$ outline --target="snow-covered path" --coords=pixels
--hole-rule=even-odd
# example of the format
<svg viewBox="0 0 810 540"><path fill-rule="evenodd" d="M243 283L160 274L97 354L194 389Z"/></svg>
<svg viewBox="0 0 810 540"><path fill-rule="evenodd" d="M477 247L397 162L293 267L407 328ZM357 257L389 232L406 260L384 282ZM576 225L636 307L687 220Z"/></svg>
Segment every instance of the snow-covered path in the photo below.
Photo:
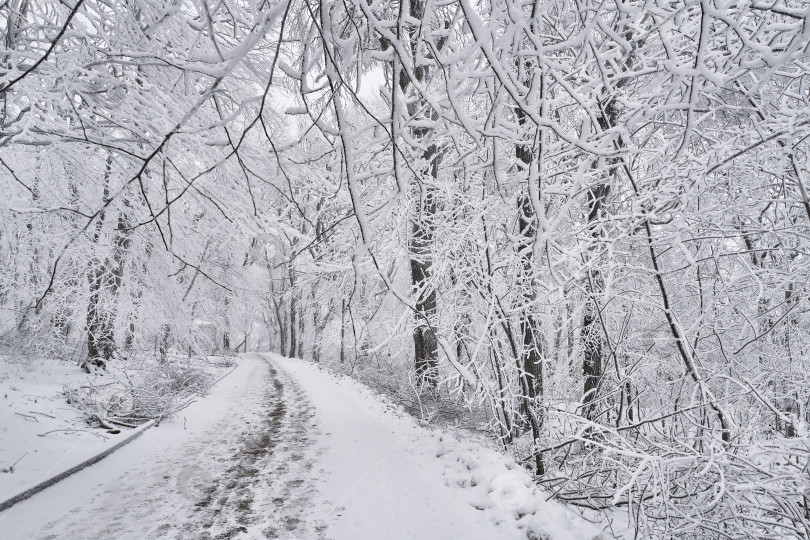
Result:
<svg viewBox="0 0 810 540"><path fill-rule="evenodd" d="M323 527L313 516L312 494L316 452L311 441L318 435L309 405L294 381L259 356L243 357L237 369L216 386L211 394L181 413L181 417L146 432L143 436L97 464L0 513L0 536L4 539L119 539L170 538L196 539L213 538L320 538Z"/></svg>
<svg viewBox="0 0 810 540"><path fill-rule="evenodd" d="M272 356L273 361L295 378L306 392L315 411L322 434L321 441L322 451L318 466L330 472L320 484L320 492L332 505L325 518L329 525L327 537L337 539L413 539L426 540L526 538L526 532L518 533L510 527L499 527L484 513L472 507L459 492L445 485L444 466L431 455L431 445L425 438L425 432L403 413L398 414L375 399L365 388L351 380L338 380L303 361Z"/></svg>
<svg viewBox="0 0 810 540"><path fill-rule="evenodd" d="M461 443L436 431L427 430L355 381L326 373L309 363L268 354L251 354L204 399L185 410L179 419L163 424L97 464L0 513L0 537L4 539L140 539L163 538L194 539L258 538L360 540L485 540L539 538L582 540L603 538L600 530L557 504L544 502L546 496L532 494L530 477L502 455L470 443ZM508 477L511 490L499 494L504 500L493 499L493 476Z"/></svg>

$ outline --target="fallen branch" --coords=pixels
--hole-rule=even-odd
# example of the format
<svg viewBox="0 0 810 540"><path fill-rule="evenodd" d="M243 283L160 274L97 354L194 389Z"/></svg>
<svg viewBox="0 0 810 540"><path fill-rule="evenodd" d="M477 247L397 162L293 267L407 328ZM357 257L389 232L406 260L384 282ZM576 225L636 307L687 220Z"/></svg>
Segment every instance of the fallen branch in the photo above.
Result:
<svg viewBox="0 0 810 540"><path fill-rule="evenodd" d="M107 420L112 424L132 428L137 428L138 426L137 424L133 424L124 422L119 420L111 419L111 418Z"/></svg>
<svg viewBox="0 0 810 540"><path fill-rule="evenodd" d="M66 428L64 429L59 429L51 430L42 434L36 434L40 437L44 437L49 434L56 432L63 432L67 433L82 432L89 433L93 435L101 438L105 440L109 438L92 431L82 429L72 428Z"/></svg>
<svg viewBox="0 0 810 540"><path fill-rule="evenodd" d="M90 420L98 421L100 425L106 429L111 430L115 429L114 425L108 420L101 415L97 413L90 416Z"/></svg>
<svg viewBox="0 0 810 540"><path fill-rule="evenodd" d="M0 472L5 473L13 473L14 471L14 467L29 453L27 452L26 452L16 461L8 467L0 469Z"/></svg>

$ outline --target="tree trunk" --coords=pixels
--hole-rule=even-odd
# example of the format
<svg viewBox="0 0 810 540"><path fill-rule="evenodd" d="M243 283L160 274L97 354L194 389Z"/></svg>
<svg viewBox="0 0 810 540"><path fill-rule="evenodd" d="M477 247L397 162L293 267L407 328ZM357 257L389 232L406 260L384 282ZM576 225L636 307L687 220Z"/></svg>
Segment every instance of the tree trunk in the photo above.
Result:
<svg viewBox="0 0 810 540"><path fill-rule="evenodd" d="M412 128L412 135L416 142L427 146L422 153L422 170L417 171L415 190L419 191L419 203L412 223L410 245L410 263L412 287L416 295L415 312L415 327L413 333L416 377L418 386L435 387L438 381L438 343L434 332L437 296L431 280L432 274L432 247L434 236L434 218L437 207L435 185L437 181L441 156L435 143L431 141L434 132L433 128L421 126ZM436 120L436 114L413 87L410 77L405 69L401 69L398 78L400 89L407 100L410 89L412 94L411 99L407 101L407 111L410 118L420 115L422 121ZM409 41L411 45L412 71L417 83L424 87L429 80L429 67L425 62L417 64L416 60L422 53L421 26L415 27L408 23ZM410 0L408 14L411 21L422 21L425 17L425 0ZM443 45L443 40L436 44L440 50Z"/></svg>
<svg viewBox="0 0 810 540"><path fill-rule="evenodd" d="M299 307L298 330L298 338L297 353L299 358L304 359L305 355L305 346L306 324L306 316L307 314L306 305L302 297L301 306Z"/></svg>
<svg viewBox="0 0 810 540"><path fill-rule="evenodd" d="M297 302L294 294L291 293L290 302L289 336L289 350L287 356L294 359L296 357L297 335L297 330L296 332L298 313Z"/></svg>
<svg viewBox="0 0 810 540"><path fill-rule="evenodd" d="M584 378L583 399L583 415L590 420L594 420L595 405L599 397L599 392L604 372L604 363L602 347L602 334L596 298L603 292L604 286L602 276L598 266L588 270L589 274L586 286L586 304L584 309L582 335L583 343L583 374ZM589 226L595 244L601 235L596 223L601 214L604 201L610 188L605 184L601 184L588 192L589 214ZM587 257L586 261L591 262L591 257Z"/></svg>
<svg viewBox="0 0 810 540"><path fill-rule="evenodd" d="M346 320L345 322L346 314L346 299L343 297L341 307L341 319L340 358L340 362L342 365L345 361L345 334Z"/></svg>
<svg viewBox="0 0 810 540"><path fill-rule="evenodd" d="M531 311L536 295L537 285L534 273L533 246L537 229L535 210L530 199L528 182L532 182L531 173L534 162L535 149L529 144L516 144L515 154L521 167L527 175L527 186L518 201L518 214L519 242L517 248L521 266L518 282L521 309L519 321L519 330L521 338L520 357L518 363L523 394L522 409L528 420L534 442L532 450L536 449L543 421L542 412L537 410L536 398L543 395L542 345L540 326L539 322ZM536 473L540 475L546 473L542 454L534 452ZM527 123L526 115L520 108L516 108L516 114L520 127L524 128Z"/></svg>
<svg viewBox="0 0 810 540"><path fill-rule="evenodd" d="M282 309L278 310L278 303L277 305L277 317L279 329L280 337L280 344L279 351L281 355L285 355L288 351L287 350L287 329L286 314L286 310Z"/></svg>
<svg viewBox="0 0 810 540"><path fill-rule="evenodd" d="M159 341L159 351L160 359L161 363L166 363L168 359L168 354L169 348L171 344L171 326L168 324L162 324L161 327L161 331Z"/></svg>
<svg viewBox="0 0 810 540"><path fill-rule="evenodd" d="M592 241L587 251L585 262L593 266L587 268L588 276L585 288L587 297L583 317L582 337L583 341L583 415L590 420L596 420L596 406L600 396L600 390L605 370L605 361L603 351L603 333L600 319L598 299L604 290L604 280L599 267L600 261L593 264L598 255L599 244L604 232L599 223L604 213L605 204L611 189L611 180L615 174L614 168L618 166L619 160L615 158L607 159L608 176L605 181L595 186L587 192L588 214L588 228ZM600 127L604 132L616 125L618 118L617 104L614 96L609 96L602 109L602 113L598 118Z"/></svg>
<svg viewBox="0 0 810 540"><path fill-rule="evenodd" d="M432 326L436 311L436 292L430 283L432 259L430 254L433 238L432 224L421 223L421 218L435 214L435 200L432 188L428 188L423 193L428 200L421 200L417 218L414 222L412 230L410 267L413 287L417 294L416 307L416 325L413 332L415 359L415 368L418 385L433 387L437 384L438 366L438 345Z"/></svg>
<svg viewBox="0 0 810 540"><path fill-rule="evenodd" d="M103 367L111 358L116 348L115 341L115 322L118 304L118 295L122 282L125 266L125 259L131 243L131 232L127 213L123 210L119 212L113 244L112 257L102 260L95 258L91 261L88 275L90 294L86 320L88 336L87 340L88 358L92 364ZM112 165L112 156L108 156L104 176L104 200L109 199L109 181ZM97 245L101 236L105 215L102 210L97 219L92 240ZM128 201L124 200L124 206L129 207Z"/></svg>

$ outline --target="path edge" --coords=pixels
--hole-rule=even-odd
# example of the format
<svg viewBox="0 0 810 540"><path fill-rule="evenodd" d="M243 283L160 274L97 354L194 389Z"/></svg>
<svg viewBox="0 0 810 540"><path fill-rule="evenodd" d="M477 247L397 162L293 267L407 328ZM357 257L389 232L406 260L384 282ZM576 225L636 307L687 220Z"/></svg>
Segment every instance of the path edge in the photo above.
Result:
<svg viewBox="0 0 810 540"><path fill-rule="evenodd" d="M146 431L158 423L161 419L153 419L140 426L138 430L130 434L124 439L110 447L70 468L52 476L17 494L0 502L0 512L2 512L69 477L78 472L100 461L121 448L138 438ZM237 368L237 364L211 384L212 388ZM183 405L188 405L199 396L190 396Z"/></svg>

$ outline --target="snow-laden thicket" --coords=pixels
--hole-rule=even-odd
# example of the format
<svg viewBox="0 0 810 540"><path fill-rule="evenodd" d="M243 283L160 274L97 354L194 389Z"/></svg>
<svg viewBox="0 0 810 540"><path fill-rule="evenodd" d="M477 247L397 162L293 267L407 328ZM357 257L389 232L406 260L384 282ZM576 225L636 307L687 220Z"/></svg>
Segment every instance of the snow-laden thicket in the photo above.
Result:
<svg viewBox="0 0 810 540"><path fill-rule="evenodd" d="M57 354L100 364L126 352L259 347L340 365L400 393L427 412L473 404L505 446L517 453L560 498L592 509L625 511L639 537L718 538L810 536L808 414L808 244L810 201L807 192L810 83L806 5L798 1L758 2L426 1L119 1L73 0L62 5L13 0L0 5L2 44L0 166L4 197L0 207L0 303L4 352Z"/></svg>

